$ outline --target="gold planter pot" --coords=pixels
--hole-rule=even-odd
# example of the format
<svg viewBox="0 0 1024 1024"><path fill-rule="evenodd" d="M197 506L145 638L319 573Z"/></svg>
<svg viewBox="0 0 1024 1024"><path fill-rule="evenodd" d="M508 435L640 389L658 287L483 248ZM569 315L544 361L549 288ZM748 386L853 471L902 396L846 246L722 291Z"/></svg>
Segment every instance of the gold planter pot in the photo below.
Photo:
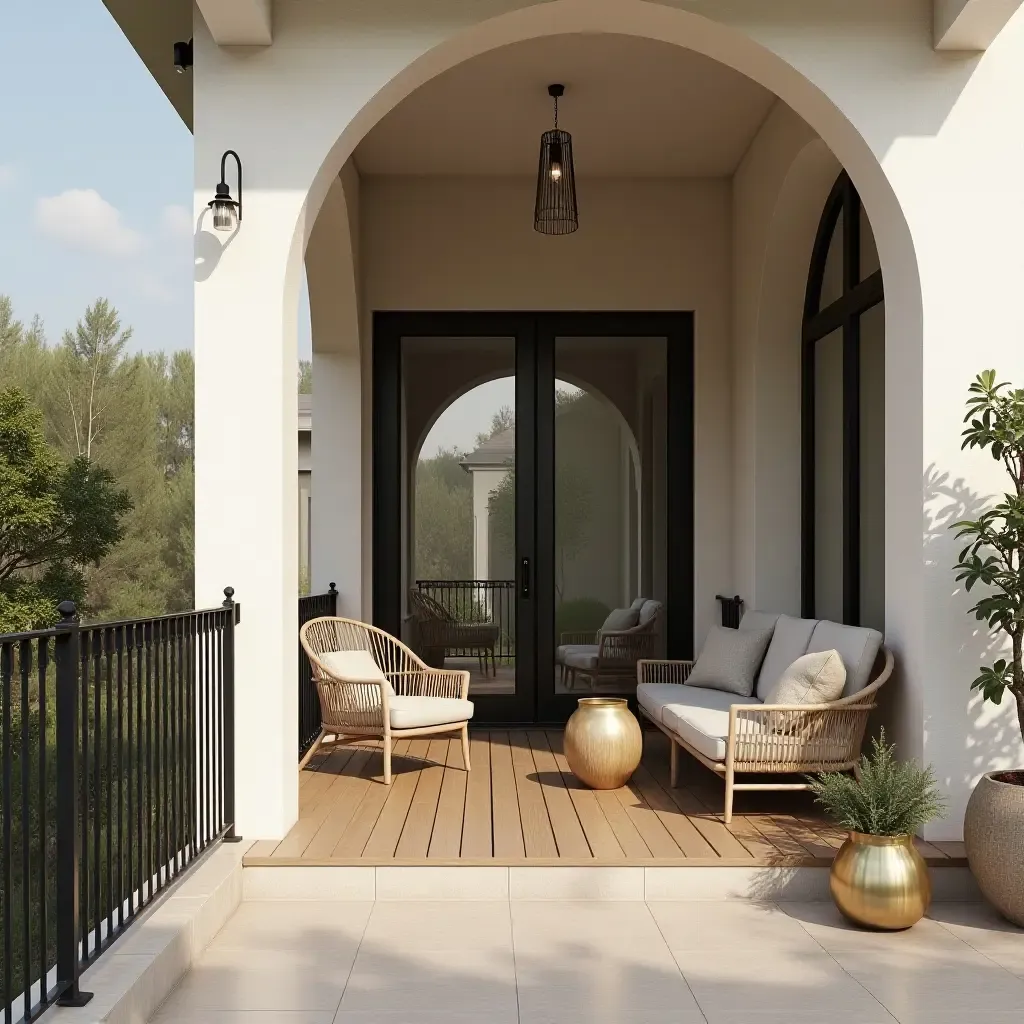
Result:
<svg viewBox="0 0 1024 1024"><path fill-rule="evenodd" d="M931 886L926 864L914 845L912 836L876 836L851 832L835 857L830 874L830 890L838 909L852 922L863 927L879 930L902 930L910 927L923 917L931 901Z"/></svg>
<svg viewBox="0 0 1024 1024"><path fill-rule="evenodd" d="M579 699L577 709L567 722L564 738L564 751L570 769L581 782L594 789L616 789L625 785L639 764L642 753L642 734L637 720L629 710L627 700L618 698L591 697Z"/></svg>

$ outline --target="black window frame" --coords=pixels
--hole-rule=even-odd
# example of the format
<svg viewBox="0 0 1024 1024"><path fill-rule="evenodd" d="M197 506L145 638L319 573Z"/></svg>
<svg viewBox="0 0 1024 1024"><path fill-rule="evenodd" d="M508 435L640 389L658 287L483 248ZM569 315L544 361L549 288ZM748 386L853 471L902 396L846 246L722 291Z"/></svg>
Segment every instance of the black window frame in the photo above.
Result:
<svg viewBox="0 0 1024 1024"><path fill-rule="evenodd" d="M801 604L804 617L815 618L816 520L815 380L817 343L841 329L842 335L842 462L843 498L842 547L843 585L843 623L859 626L861 615L860 440L861 432L860 357L861 316L885 299L881 268L862 278L861 271L861 199L848 173L841 172L825 203L813 245L804 304L802 332L801 389ZM820 307L828 257L838 224L842 223L842 294L824 308Z"/></svg>

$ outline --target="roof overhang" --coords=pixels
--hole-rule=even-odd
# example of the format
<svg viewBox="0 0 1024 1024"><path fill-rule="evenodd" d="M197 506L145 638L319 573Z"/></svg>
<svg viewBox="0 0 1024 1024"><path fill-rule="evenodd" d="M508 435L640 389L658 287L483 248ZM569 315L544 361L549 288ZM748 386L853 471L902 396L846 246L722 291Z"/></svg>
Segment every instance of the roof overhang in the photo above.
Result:
<svg viewBox="0 0 1024 1024"><path fill-rule="evenodd" d="M1022 0L934 0L934 45L937 50L970 51L982 51L988 48L1021 5Z"/></svg>
<svg viewBox="0 0 1024 1024"><path fill-rule="evenodd" d="M193 0L162 0L158 3L143 3L138 0L102 0L106 7L155 80L188 127L192 127L193 103L191 74L178 74L173 65L173 46L175 42L188 40L193 34Z"/></svg>
<svg viewBox="0 0 1024 1024"><path fill-rule="evenodd" d="M272 44L272 0L195 0L215 42L223 46L234 45L265 46Z"/></svg>

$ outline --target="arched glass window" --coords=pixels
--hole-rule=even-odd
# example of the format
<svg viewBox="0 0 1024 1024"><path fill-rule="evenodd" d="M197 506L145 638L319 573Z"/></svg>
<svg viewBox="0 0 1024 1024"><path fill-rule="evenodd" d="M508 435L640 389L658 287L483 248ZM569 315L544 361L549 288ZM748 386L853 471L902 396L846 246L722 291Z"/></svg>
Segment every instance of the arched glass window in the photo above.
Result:
<svg viewBox="0 0 1024 1024"><path fill-rule="evenodd" d="M884 291L874 237L851 179L844 171L837 180L825 205L812 251L803 320L802 397L802 602L804 616L884 627Z"/></svg>

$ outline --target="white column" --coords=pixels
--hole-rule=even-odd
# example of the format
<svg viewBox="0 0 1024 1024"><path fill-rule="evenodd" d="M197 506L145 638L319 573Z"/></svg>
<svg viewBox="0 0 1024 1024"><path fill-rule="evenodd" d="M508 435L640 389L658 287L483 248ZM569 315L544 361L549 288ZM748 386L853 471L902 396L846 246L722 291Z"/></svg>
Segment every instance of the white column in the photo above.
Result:
<svg viewBox="0 0 1024 1024"><path fill-rule="evenodd" d="M314 594L325 592L330 582L335 582L339 592L338 607L341 616L367 618L370 609L363 609L363 578L362 383L361 364L359 354L314 349L313 357L312 514L312 556L311 579Z"/></svg>

